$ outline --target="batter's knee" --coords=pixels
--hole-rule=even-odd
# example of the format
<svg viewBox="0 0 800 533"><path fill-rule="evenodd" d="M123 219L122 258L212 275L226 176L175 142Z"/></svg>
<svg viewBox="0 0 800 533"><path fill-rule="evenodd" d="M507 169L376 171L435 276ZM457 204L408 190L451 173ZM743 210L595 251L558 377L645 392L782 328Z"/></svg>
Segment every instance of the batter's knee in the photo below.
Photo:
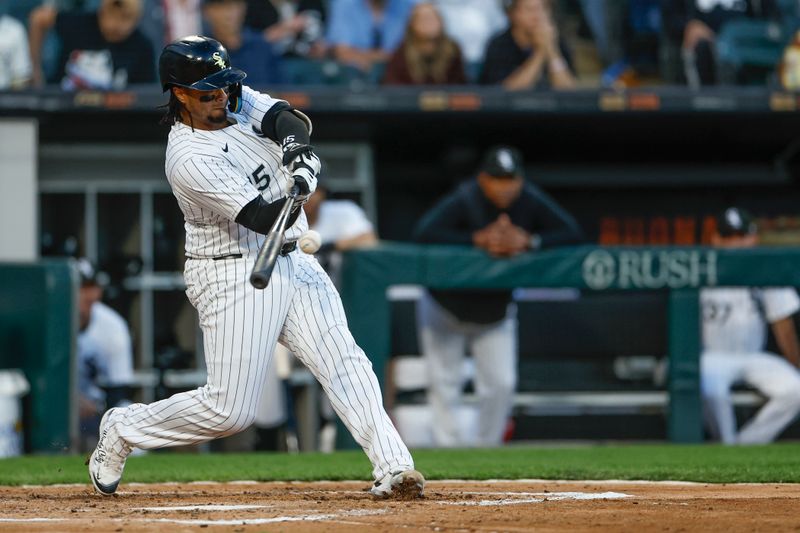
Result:
<svg viewBox="0 0 800 533"><path fill-rule="evenodd" d="M255 414L240 412L233 412L226 415L221 421L216 428L219 432L221 437L236 434L250 427L255 422Z"/></svg>
<svg viewBox="0 0 800 533"><path fill-rule="evenodd" d="M229 409L223 408L224 402L220 398L220 403L212 402L205 403L210 415L203 424L206 428L206 431L217 437L222 437L232 435L240 432L247 428L255 422L255 414L254 409L250 409L244 406L240 408L236 407Z"/></svg>

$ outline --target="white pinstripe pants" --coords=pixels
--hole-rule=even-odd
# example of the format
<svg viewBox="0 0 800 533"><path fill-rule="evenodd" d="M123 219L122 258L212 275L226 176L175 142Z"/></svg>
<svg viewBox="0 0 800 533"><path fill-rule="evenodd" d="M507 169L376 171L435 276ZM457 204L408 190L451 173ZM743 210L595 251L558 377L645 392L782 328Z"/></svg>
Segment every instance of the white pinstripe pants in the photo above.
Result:
<svg viewBox="0 0 800 533"><path fill-rule="evenodd" d="M221 260L187 260L185 271L188 297L197 310L203 334L208 378L205 386L148 405L135 403L121 412L120 436L131 446L147 449L198 443L242 431L253 423L271 355L278 340L289 348L312 372L328 395L335 410L373 464L373 474L377 480L393 470L414 468L411 456L385 411L378 383L371 364L350 333L338 292L314 257L297 251L278 259L268 287L264 291L253 289L247 280L255 257Z"/></svg>

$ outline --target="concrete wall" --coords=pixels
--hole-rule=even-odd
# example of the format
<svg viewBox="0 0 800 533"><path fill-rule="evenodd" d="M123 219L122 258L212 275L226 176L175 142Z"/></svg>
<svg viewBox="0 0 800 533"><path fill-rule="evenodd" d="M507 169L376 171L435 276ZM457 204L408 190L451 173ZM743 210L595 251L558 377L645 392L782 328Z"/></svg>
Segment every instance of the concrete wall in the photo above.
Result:
<svg viewBox="0 0 800 533"><path fill-rule="evenodd" d="M38 230L37 147L38 137L38 127L36 119L0 119L0 261L30 261L38 258L37 234Z"/></svg>

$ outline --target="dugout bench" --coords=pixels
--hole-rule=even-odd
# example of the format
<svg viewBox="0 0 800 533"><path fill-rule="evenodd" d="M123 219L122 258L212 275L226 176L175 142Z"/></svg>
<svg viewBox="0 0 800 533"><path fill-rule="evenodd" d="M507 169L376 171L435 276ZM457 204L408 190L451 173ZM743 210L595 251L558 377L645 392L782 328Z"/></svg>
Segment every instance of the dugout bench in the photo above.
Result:
<svg viewBox="0 0 800 533"><path fill-rule="evenodd" d="M421 246L409 244L385 243L377 248L347 252L344 260L341 292L351 329L357 341L371 359L378 378L383 379L391 347L391 312L386 290L395 285L419 285L443 289L470 288L506 288L527 287L558 288L571 287L586 291L660 290L668 293L667 332L669 367L667 387L668 401L668 437L673 442L701 442L703 438L702 406L699 387L700 320L698 290L706 286L800 286L800 248L760 248L748 250L726 250L701 247L602 247L590 246L568 247L524 255L505 260L495 260L483 252L470 247L454 246ZM664 397L656 395L647 400L663 405Z"/></svg>

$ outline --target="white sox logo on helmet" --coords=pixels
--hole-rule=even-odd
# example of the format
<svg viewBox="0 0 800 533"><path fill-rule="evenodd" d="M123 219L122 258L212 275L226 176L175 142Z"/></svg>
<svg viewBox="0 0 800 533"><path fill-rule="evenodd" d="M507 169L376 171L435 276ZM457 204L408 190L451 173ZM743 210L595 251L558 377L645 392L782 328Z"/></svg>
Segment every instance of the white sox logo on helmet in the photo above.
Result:
<svg viewBox="0 0 800 533"><path fill-rule="evenodd" d="M221 56L219 52L215 52L211 55L214 60L215 64L221 68L226 68L226 64L224 59Z"/></svg>

